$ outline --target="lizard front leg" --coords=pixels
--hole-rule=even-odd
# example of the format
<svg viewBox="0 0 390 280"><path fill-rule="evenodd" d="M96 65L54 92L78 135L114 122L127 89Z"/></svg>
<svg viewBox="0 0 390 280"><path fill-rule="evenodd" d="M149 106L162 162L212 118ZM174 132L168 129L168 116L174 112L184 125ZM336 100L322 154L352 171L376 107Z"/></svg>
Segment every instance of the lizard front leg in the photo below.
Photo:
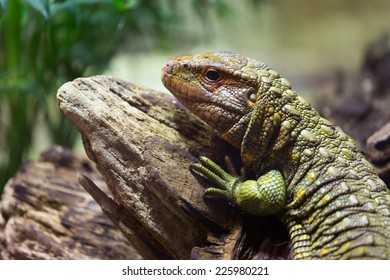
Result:
<svg viewBox="0 0 390 280"><path fill-rule="evenodd" d="M234 176L228 173L211 160L205 157L200 157L200 162L192 166L193 170L201 174L217 186L216 187L208 188L204 195L219 197L227 200L237 205L246 213L258 216L265 216L275 214L282 210L286 203L286 189L283 177L279 170L272 170L263 175L256 180L244 180L235 173L233 166L229 166L230 173L234 173Z"/></svg>

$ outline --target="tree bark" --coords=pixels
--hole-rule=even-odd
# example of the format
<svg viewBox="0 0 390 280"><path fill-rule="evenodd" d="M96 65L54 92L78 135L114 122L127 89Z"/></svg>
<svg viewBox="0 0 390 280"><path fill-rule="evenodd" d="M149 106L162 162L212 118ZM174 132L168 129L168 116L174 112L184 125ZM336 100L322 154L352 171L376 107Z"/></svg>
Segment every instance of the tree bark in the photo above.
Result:
<svg viewBox="0 0 390 280"><path fill-rule="evenodd" d="M82 171L94 180L102 190L107 188L101 176L96 170L91 162L84 157L77 156L66 149L57 147L44 152L38 161L30 161L21 166L16 175L10 179L4 189L0 206L1 211L0 220L0 259L138 259L139 255L110 220L103 214L100 208L90 195L83 190L77 181L77 174Z"/></svg>
<svg viewBox="0 0 390 280"><path fill-rule="evenodd" d="M192 173L189 168L199 155L207 156L222 165L226 155L232 157L235 163L239 163L238 151L216 137L214 132L205 124L187 111L172 96L143 88L108 76L96 76L89 78L80 78L66 84L59 89L57 96L60 110L76 127L82 135L84 147L89 158L96 163L97 168L101 173L112 195L112 199L85 176L80 176L80 182L99 204L104 212L122 232L144 259L259 259L292 258L291 247L286 231L277 219L270 218L261 218L244 215L237 209L223 201L215 199L203 199L203 192L210 185Z"/></svg>

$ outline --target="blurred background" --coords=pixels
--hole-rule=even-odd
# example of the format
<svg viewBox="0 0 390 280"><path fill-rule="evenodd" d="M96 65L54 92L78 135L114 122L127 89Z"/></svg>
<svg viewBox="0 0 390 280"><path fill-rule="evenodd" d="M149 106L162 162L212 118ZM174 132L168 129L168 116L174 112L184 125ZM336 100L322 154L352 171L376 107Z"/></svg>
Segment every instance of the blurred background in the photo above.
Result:
<svg viewBox="0 0 390 280"><path fill-rule="evenodd" d="M344 112L345 104L352 104L350 117L366 115L365 106L378 96L376 87L388 87L371 81L378 71L390 70L390 65L378 64L377 59L389 55L390 44L387 35L390 29L390 0L325 0L321 1L299 0L144 0L62 0L0 0L0 193L5 183L24 161L37 158L38 154L55 144L82 151L78 133L60 114L56 101L56 91L64 83L78 77L102 74L112 75L137 84L166 92L160 81L160 71L165 61L172 56L217 50L229 50L262 60L290 80L296 90L315 105L324 115L333 116ZM372 131L383 125L383 121L372 125ZM363 130L352 123L351 129ZM389 121L388 115L383 115L384 121ZM382 80L388 81L386 74Z"/></svg>

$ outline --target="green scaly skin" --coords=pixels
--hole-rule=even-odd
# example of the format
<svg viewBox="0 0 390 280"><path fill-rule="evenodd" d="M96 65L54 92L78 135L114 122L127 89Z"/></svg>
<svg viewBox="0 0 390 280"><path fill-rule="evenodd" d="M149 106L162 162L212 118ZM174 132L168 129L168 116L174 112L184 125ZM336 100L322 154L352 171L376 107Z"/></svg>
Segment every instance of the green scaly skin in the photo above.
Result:
<svg viewBox="0 0 390 280"><path fill-rule="evenodd" d="M239 149L244 166L258 174L257 179L244 181L235 174L231 175L224 171L209 159L203 157L200 164L195 165L195 169L211 180L218 187L208 189L205 193L225 198L235 203L245 211L254 215L268 215L277 214L287 226L293 246L295 259L390 259L390 194L385 184L375 173L372 167L361 154L355 141L318 114L316 110L293 90L290 83L262 62L229 52L215 52L188 56L177 57L168 61L162 72L162 81L183 105L215 129L220 137Z"/></svg>

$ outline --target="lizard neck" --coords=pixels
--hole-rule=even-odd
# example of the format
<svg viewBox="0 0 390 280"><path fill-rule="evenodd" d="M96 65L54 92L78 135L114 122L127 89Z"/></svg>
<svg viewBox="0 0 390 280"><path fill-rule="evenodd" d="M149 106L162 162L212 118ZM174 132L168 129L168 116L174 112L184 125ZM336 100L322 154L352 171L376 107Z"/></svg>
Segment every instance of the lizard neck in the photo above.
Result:
<svg viewBox="0 0 390 280"><path fill-rule="evenodd" d="M318 113L302 98L297 96L294 90L281 85L280 78L273 81L272 87L266 89L266 93L261 96L251 114L249 123L246 128L245 134L241 143L241 155L244 165L255 171L263 172L267 169L277 169L292 172L299 166L299 150L304 147L318 145L316 138L309 128L311 123L317 122L320 117Z"/></svg>

